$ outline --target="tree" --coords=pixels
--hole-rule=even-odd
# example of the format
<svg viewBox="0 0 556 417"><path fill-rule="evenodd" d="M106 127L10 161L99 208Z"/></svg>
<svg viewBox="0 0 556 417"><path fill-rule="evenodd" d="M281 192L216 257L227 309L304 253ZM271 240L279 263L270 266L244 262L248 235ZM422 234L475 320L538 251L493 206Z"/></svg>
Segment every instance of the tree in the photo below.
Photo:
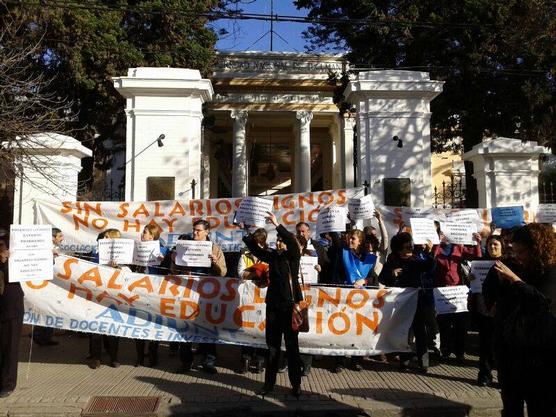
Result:
<svg viewBox="0 0 556 417"><path fill-rule="evenodd" d="M296 7L309 9L309 16L314 22L305 33L309 50L349 50L348 58L355 67L377 69L389 68L428 71L434 79L445 80L444 92L431 103L433 115L431 123L434 150L441 150L453 137L462 136L465 149L469 149L486 135L493 134L537 141L556 149L556 83L556 2L540 0L469 0L463 1L429 0L295 0Z"/></svg>
<svg viewBox="0 0 556 417"><path fill-rule="evenodd" d="M22 44L37 45L29 71L51 80L41 88L45 94L53 94L71 104L71 111L77 117L65 121L64 126L58 126L63 131L73 130L73 136L82 141L85 145L93 148L96 168L105 169L111 167L111 156L109 151L103 148L102 142L108 138L117 143L125 143L125 127L124 100L114 89L111 77L126 74L128 68L142 66L173 66L199 69L204 76L210 73L215 57L214 46L217 36L207 25L209 12L221 9L227 3L219 0L91 0L84 2L76 0L60 1L56 0L42 1L36 0L16 1L0 0L0 18L4 21L15 21L19 23L17 35ZM91 176L91 166L84 174Z"/></svg>

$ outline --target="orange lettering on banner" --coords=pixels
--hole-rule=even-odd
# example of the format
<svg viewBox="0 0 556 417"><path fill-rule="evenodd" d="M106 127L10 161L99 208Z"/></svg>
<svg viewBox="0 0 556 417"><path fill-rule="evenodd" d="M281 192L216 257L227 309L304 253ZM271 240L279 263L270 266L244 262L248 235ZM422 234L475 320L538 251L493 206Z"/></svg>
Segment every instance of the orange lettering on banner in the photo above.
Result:
<svg viewBox="0 0 556 417"><path fill-rule="evenodd" d="M83 287L79 287L75 285L72 283L70 283L70 288L68 294L68 299L73 299L79 290L80 291L86 294L86 300L91 301L93 297L92 291L90 289Z"/></svg>
<svg viewBox="0 0 556 417"><path fill-rule="evenodd" d="M108 224L108 220L104 218L94 218L91 223L93 227L97 229L97 230L101 230L105 228Z"/></svg>
<svg viewBox="0 0 556 417"><path fill-rule="evenodd" d="M141 230L141 224L139 220L134 220L133 223L130 223L130 221L126 219L124 221L123 230L124 232L128 232L130 228L133 228L135 232L140 232Z"/></svg>
<svg viewBox="0 0 556 417"><path fill-rule="evenodd" d="M41 289L47 286L49 282L48 280L44 280L39 284L34 284L33 282L29 281L25 282L25 285L30 288L36 290Z"/></svg>
<svg viewBox="0 0 556 417"><path fill-rule="evenodd" d="M342 205L346 203L347 200L346 195L346 190L342 189L343 190L338 190L338 194L339 198L337 202L338 205Z"/></svg>
<svg viewBox="0 0 556 417"><path fill-rule="evenodd" d="M282 217L282 223L284 223L286 225L292 225L297 223L295 218L291 219L290 220L290 216L294 216L295 214L296 213L292 210L293 211L288 211L283 214Z"/></svg>
<svg viewBox="0 0 556 417"><path fill-rule="evenodd" d="M160 301L160 312L163 316L175 318L177 316L173 312L175 304L175 300L170 298L161 298Z"/></svg>
<svg viewBox="0 0 556 417"><path fill-rule="evenodd" d="M216 318L213 317L213 308L214 304L210 303L205 305L205 313L207 321L212 324L220 324L224 322L226 315L227 308L227 304L216 304L218 311L218 307L219 305L221 307L220 312L220 316Z"/></svg>
<svg viewBox="0 0 556 417"><path fill-rule="evenodd" d="M348 332L350 328L350 323L349 318L345 312L342 311L333 313L329 316L328 323L328 327L331 332L336 335L342 335ZM341 329L337 328L335 322L336 318L340 318L344 323L344 327Z"/></svg>
<svg viewBox="0 0 556 417"><path fill-rule="evenodd" d="M219 280L215 278L209 277L211 278L205 278L200 281L197 288L197 291L201 297L209 299L217 296L220 292L221 286ZM207 292L206 287L210 283L210 292Z"/></svg>
<svg viewBox="0 0 556 417"><path fill-rule="evenodd" d="M254 311L255 307L252 305L244 305L239 307L234 311L233 318L234 323L239 327L249 328L253 328L255 327L255 323L250 321L244 321L242 317L244 311Z"/></svg>
<svg viewBox="0 0 556 417"><path fill-rule="evenodd" d="M322 334L322 329L323 315L322 311L317 311L316 316L316 333L318 334Z"/></svg>
<svg viewBox="0 0 556 417"><path fill-rule="evenodd" d="M291 195L288 195L283 198L282 199L281 204L284 209L293 209L294 207L294 203Z"/></svg>
<svg viewBox="0 0 556 417"><path fill-rule="evenodd" d="M239 280L235 279L227 279L225 285L225 289L228 291L220 296L220 300L225 301L231 301L235 299L237 295L237 287L239 284Z"/></svg>
<svg viewBox="0 0 556 417"><path fill-rule="evenodd" d="M161 234L163 232L163 228L159 226L157 222L153 219L152 218L148 225L151 225L157 228ZM176 220L174 218L174 220L172 222Z"/></svg>
<svg viewBox="0 0 556 417"><path fill-rule="evenodd" d="M65 214L70 213L73 209L72 203L68 201L65 201L61 203L63 208L60 210L61 214Z"/></svg>
<svg viewBox="0 0 556 417"><path fill-rule="evenodd" d="M139 299L141 297L138 295L134 295L130 297L126 296L125 294L119 293L116 296L124 300L129 306L133 306L133 303Z"/></svg>
<svg viewBox="0 0 556 417"><path fill-rule="evenodd" d="M101 287L102 285L102 281L98 267L94 267L84 272L77 280L81 285L85 281L91 281L95 283L96 287Z"/></svg>
<svg viewBox="0 0 556 417"><path fill-rule="evenodd" d="M128 211L129 203L127 202L123 202L125 203L120 204L119 208L119 212L117 215L118 218L123 218L127 216L128 215Z"/></svg>
<svg viewBox="0 0 556 417"><path fill-rule="evenodd" d="M97 302L100 303L105 299L108 299L114 301L119 305L123 304L121 303L123 302L114 297L110 296L108 292L106 291L102 292L104 293L99 294L96 298Z"/></svg>
<svg viewBox="0 0 556 417"><path fill-rule="evenodd" d="M190 216L194 216L196 215L203 216L204 214L203 208L203 204L201 200L190 200L189 205ZM186 215L184 211L182 215Z"/></svg>
<svg viewBox="0 0 556 417"><path fill-rule="evenodd" d="M346 304L353 309L358 309L363 307L368 302L370 297L368 292L364 290L358 289L354 290L350 290L346 298ZM355 296L356 296L361 294L362 298L359 302L354 302L353 300Z"/></svg>
<svg viewBox="0 0 556 417"><path fill-rule="evenodd" d="M200 311L198 303L195 302L190 300L181 300L180 303L180 319L187 320L193 320L199 315ZM188 316L187 312L187 308L190 307L193 311Z"/></svg>
<svg viewBox="0 0 556 417"><path fill-rule="evenodd" d="M390 291L385 289L379 289L376 295L376 299L377 300L373 301L373 306L378 309L382 308L384 306L385 302L385 301L384 297L390 293Z"/></svg>
<svg viewBox="0 0 556 417"><path fill-rule="evenodd" d="M273 201L273 207L274 211L278 211L280 208L280 203L279 205L280 200L280 196L274 196Z"/></svg>
<svg viewBox="0 0 556 417"><path fill-rule="evenodd" d="M356 324L356 335L361 335L363 332L363 325L370 329L375 333L377 333L379 321L379 316L377 311L373 311L372 315L373 315L372 321L370 318L358 313L355 314Z"/></svg>
<svg viewBox="0 0 556 417"><path fill-rule="evenodd" d="M266 320L261 321L257 327L260 330L258 331L264 332L266 327Z"/></svg>
<svg viewBox="0 0 556 417"><path fill-rule="evenodd" d="M137 216L142 215L145 217L149 217L150 215L150 214L147 208L144 204L140 204L140 206L133 212L132 217L139 217Z"/></svg>
<svg viewBox="0 0 556 417"><path fill-rule="evenodd" d="M173 224L178 220L176 219L171 219L163 218L162 221L166 223L168 226L168 232L172 233L173 232L174 232Z"/></svg>
<svg viewBox="0 0 556 417"><path fill-rule="evenodd" d="M159 202L155 202L155 208L154 217L164 217L164 213L160 212L160 204Z"/></svg>
<svg viewBox="0 0 556 417"><path fill-rule="evenodd" d="M112 289L119 290L123 287L121 285L117 284L117 279L121 272L121 270L117 269L115 269L107 284L107 288Z"/></svg>
<svg viewBox="0 0 556 417"><path fill-rule="evenodd" d="M309 193L305 194L300 194L298 198L299 209L300 208L304 208L306 203L307 204L311 206L314 205L314 194L312 193Z"/></svg>
<svg viewBox="0 0 556 417"><path fill-rule="evenodd" d="M192 288L195 282L195 280L191 278L188 278L184 287L183 294L182 292L182 297L187 298L189 298L191 294Z"/></svg>
<svg viewBox="0 0 556 417"><path fill-rule="evenodd" d="M335 288L335 295L334 297L330 296L327 292L321 289L318 289L318 297L317 306L322 308L325 302L325 301L329 302L334 305L337 306L339 305L341 297L341 289L339 288Z"/></svg>
<svg viewBox="0 0 556 417"><path fill-rule="evenodd" d="M91 211L95 213L99 216L102 216L101 203L96 203L96 205L94 207L90 204L85 202L84 204L83 202L83 207L85 211L86 214L89 214Z"/></svg>
<svg viewBox="0 0 556 417"><path fill-rule="evenodd" d="M318 209L314 209L310 211L309 211L306 222L311 222L316 223L317 221L318 214L319 210Z"/></svg>
<svg viewBox="0 0 556 417"><path fill-rule="evenodd" d="M144 288L147 292L149 294L153 292L153 289L151 281L149 276L144 276L144 277L132 283L128 288L130 292L137 288Z"/></svg>
<svg viewBox="0 0 556 417"><path fill-rule="evenodd" d="M215 229L219 227L221 222L220 223L220 218L216 217L209 216L204 219L209 223L211 229Z"/></svg>
<svg viewBox="0 0 556 417"><path fill-rule="evenodd" d="M176 202L168 215L168 216L172 216L176 214L183 216L185 215L185 211L182 205L178 202Z"/></svg>
<svg viewBox="0 0 556 417"><path fill-rule="evenodd" d="M255 287L254 290L253 303L256 304L260 304L265 303L265 298L261 296L261 290L259 287Z"/></svg>
<svg viewBox="0 0 556 417"><path fill-rule="evenodd" d="M237 209L238 209L240 205L242 200L244 199L242 198L236 198L233 203L234 208Z"/></svg>
<svg viewBox="0 0 556 417"><path fill-rule="evenodd" d="M214 206L215 209L218 214L222 214L224 217L232 212L232 202L231 204L229 200L218 200Z"/></svg>
<svg viewBox="0 0 556 417"><path fill-rule="evenodd" d="M317 197L318 201L320 205L325 205L334 201L334 197L332 193L326 191L324 192L320 192Z"/></svg>
<svg viewBox="0 0 556 417"><path fill-rule="evenodd" d="M74 228L76 230L80 230L79 227L80 223L81 224L86 228L90 227L89 226L88 221L89 215L90 214L86 213L84 218L82 219L77 216L78 215L73 214Z"/></svg>
<svg viewBox="0 0 556 417"><path fill-rule="evenodd" d="M165 276L160 287L159 291L159 295L165 295L167 288L173 296L177 296L179 293L178 287L181 285L182 281L181 277L175 276ZM170 287L168 287L168 283L171 283Z"/></svg>
<svg viewBox="0 0 556 417"><path fill-rule="evenodd" d="M71 267L72 264L76 264L79 262L78 259L72 258L70 258L65 261L63 265L64 273L57 273L56 277L62 279L66 280L70 279L72 274Z"/></svg>

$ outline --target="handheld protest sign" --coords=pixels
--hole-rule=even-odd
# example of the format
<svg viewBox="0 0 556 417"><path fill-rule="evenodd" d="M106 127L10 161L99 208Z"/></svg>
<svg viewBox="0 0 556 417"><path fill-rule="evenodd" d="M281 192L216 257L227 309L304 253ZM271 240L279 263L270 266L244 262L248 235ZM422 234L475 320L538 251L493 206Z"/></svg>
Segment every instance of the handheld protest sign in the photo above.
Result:
<svg viewBox="0 0 556 417"><path fill-rule="evenodd" d="M467 301L469 289L464 285L460 285L458 286L438 287L433 290L436 311L437 315L440 315L454 313L467 312Z"/></svg>
<svg viewBox="0 0 556 417"><path fill-rule="evenodd" d="M348 208L351 221L352 220L361 220L370 219L374 217L375 207L370 194L361 198L348 199Z"/></svg>
<svg viewBox="0 0 556 417"><path fill-rule="evenodd" d="M438 234L435 227L434 220L427 218L411 218L410 220L411 232L413 239L414 244L426 244L430 240L434 244L438 244L440 243Z"/></svg>
<svg viewBox="0 0 556 417"><path fill-rule="evenodd" d="M136 242L133 260L133 265L148 266L156 266L160 265L161 261L159 258L161 256L160 243L157 239L152 241L146 241Z"/></svg>
<svg viewBox="0 0 556 417"><path fill-rule="evenodd" d="M273 204L272 200L256 197L252 197L248 196L243 198L241 201L235 217L235 221L249 225L253 225L259 227L264 227L266 222L267 213L272 211Z"/></svg>
<svg viewBox="0 0 556 417"><path fill-rule="evenodd" d="M491 212L492 222L498 227L503 229L507 229L518 226L518 227L525 224L524 217L524 211L523 206L514 206L510 207L501 207L491 208Z"/></svg>
<svg viewBox="0 0 556 417"><path fill-rule="evenodd" d="M113 239L102 239L98 241L99 264L108 265L113 262L114 262L120 265L133 264L133 259L135 247L135 241L131 239L117 238Z"/></svg>
<svg viewBox="0 0 556 417"><path fill-rule="evenodd" d="M496 261L490 260L485 260L483 261L472 261L470 273L474 276L475 279L471 281L470 288L470 293L482 293L482 285L489 271L492 267Z"/></svg>
<svg viewBox="0 0 556 417"><path fill-rule="evenodd" d="M304 283L309 284L318 284L318 272L315 267L318 265L318 258L314 256L301 256L300 261L299 274L299 278L303 277Z"/></svg>
<svg viewBox="0 0 556 417"><path fill-rule="evenodd" d="M441 223L441 229L444 234L449 242L454 244L471 245L477 244L473 237L473 234L476 233L476 225L475 223L451 221Z"/></svg>
<svg viewBox="0 0 556 417"><path fill-rule="evenodd" d="M10 225L10 255L8 259L9 275L9 282L21 282L37 280L53 280L53 258L52 227L49 225Z"/></svg>
<svg viewBox="0 0 556 417"><path fill-rule="evenodd" d="M347 217L347 213L345 208L341 207L332 206L326 208L319 211L317 218L317 234L319 235L324 233L335 232L342 232L346 230Z"/></svg>
<svg viewBox="0 0 556 417"><path fill-rule="evenodd" d="M211 267L211 262L210 256L212 253L212 242L208 241L178 240L176 244L176 265L192 267Z"/></svg>

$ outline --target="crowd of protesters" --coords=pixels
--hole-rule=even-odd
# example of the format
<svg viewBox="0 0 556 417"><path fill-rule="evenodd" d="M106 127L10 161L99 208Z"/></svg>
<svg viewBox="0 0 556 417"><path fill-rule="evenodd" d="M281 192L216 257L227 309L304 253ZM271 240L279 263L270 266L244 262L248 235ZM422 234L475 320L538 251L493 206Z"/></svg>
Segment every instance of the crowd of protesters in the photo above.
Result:
<svg viewBox="0 0 556 417"><path fill-rule="evenodd" d="M440 244L414 245L411 233L402 226L390 241L378 210L375 214L378 228L367 226L362 231L350 225L345 233L330 233L317 237L311 234L310 226L302 221L291 234L270 212L268 220L277 230L276 246L270 249L265 228L254 229L245 224L245 247L234 261L227 260L217 244L212 244L211 267L194 268L175 265L176 250L162 248L160 267L141 268L129 266L134 272L185 274L240 277L266 289L266 350L242 347L238 372L262 372L266 366L264 385L257 393L264 395L273 390L277 373L287 369L294 397L300 398L302 376L310 373L313 357L299 353L298 333L291 328L292 306L303 299L299 278L300 256L317 256L318 283L361 288L372 286L419 288L418 301L408 340L414 348L412 353L381 355L377 360L398 362L401 369L410 368L414 358L417 372L427 373L430 365L429 354L437 354L440 361L448 361L453 353L457 362L464 363L469 326L476 326L479 337L479 360L477 385L484 386L493 384L493 368L497 369L505 416L523 416L523 404L527 404L529 416L553 416L556 400L549 382L556 372L556 240L551 226L533 223L513 230L492 231L488 236L474 235L475 245L450 244L437 224ZM0 237L0 333L1 338L0 369L1 396L8 396L16 387L18 342L23 314L23 293L19 284L8 283L8 239L6 235ZM436 315L433 288L470 284L476 278L469 273L468 262L479 259L496 261L484 281L482 293L469 293L468 312ZM118 337L90 335L89 356L91 369L101 365L102 343L109 354L111 367L118 367ZM215 344L201 344L196 350L202 354L202 370L217 373ZM193 346L189 343L180 343L170 347L179 351L181 362L180 372L188 372L193 366ZM210 240L210 226L206 220L196 220L191 235L181 235L179 239ZM361 357L336 357L330 370L336 374L348 366L357 371L362 369ZM33 341L42 346L56 345L50 329L36 328ZM148 366L157 366L159 342L148 342ZM144 365L146 341L137 341L136 367ZM146 226L141 236L141 240L159 240L158 228ZM97 239L117 238L121 234L117 229L109 229L101 233ZM63 236L59 229L53 228L53 242L56 255ZM279 352L283 336L287 354ZM111 265L116 268L128 268L122 265Z"/></svg>

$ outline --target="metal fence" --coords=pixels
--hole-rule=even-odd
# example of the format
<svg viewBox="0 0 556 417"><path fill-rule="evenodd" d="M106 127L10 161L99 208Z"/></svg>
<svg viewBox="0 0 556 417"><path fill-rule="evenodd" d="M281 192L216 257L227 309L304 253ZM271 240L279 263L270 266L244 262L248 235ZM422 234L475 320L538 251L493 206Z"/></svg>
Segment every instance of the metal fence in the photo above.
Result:
<svg viewBox="0 0 556 417"><path fill-rule="evenodd" d="M443 181L440 188L435 185L433 195L435 208L462 208L466 207L466 192L464 180L463 178L457 179L452 178L450 182Z"/></svg>
<svg viewBox="0 0 556 417"><path fill-rule="evenodd" d="M551 204L556 203L556 184L552 181L542 179L544 178L539 178L539 200L541 204Z"/></svg>

